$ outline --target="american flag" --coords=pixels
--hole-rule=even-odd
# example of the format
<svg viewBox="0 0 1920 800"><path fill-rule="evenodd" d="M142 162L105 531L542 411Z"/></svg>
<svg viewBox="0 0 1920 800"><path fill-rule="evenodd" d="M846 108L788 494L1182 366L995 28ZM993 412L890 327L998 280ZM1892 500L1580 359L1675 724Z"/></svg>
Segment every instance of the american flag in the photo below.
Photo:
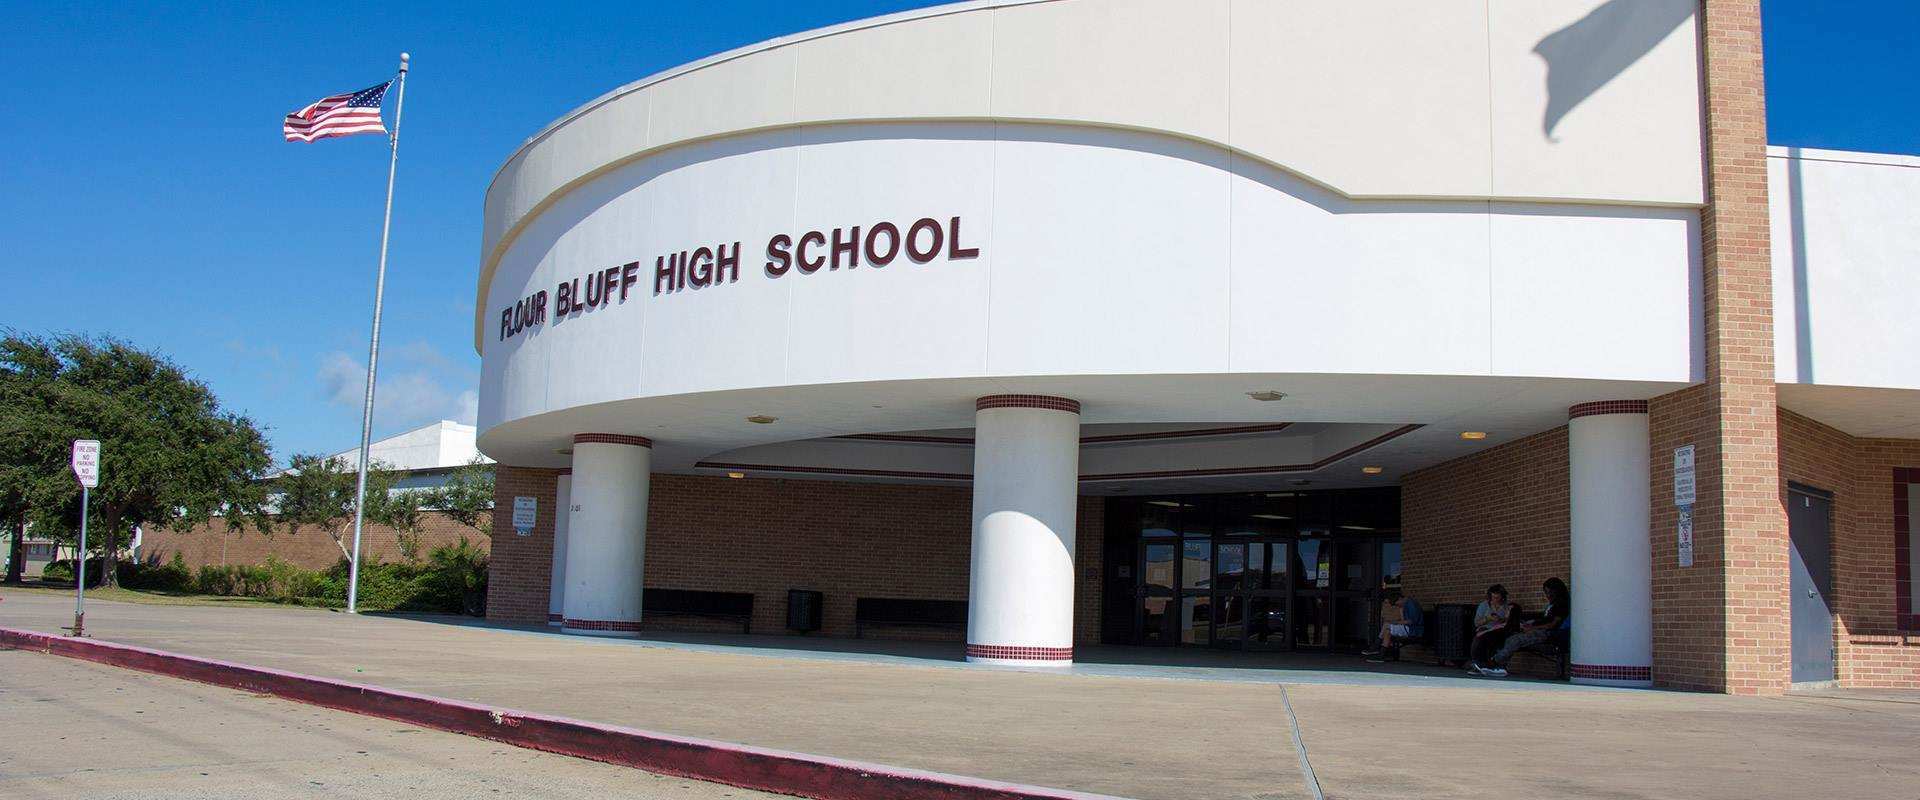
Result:
<svg viewBox="0 0 1920 800"><path fill-rule="evenodd" d="M286 141L311 142L318 139L344 136L362 133L386 133L380 114L383 98L390 85L390 81L357 92L327 96L286 117L283 129Z"/></svg>

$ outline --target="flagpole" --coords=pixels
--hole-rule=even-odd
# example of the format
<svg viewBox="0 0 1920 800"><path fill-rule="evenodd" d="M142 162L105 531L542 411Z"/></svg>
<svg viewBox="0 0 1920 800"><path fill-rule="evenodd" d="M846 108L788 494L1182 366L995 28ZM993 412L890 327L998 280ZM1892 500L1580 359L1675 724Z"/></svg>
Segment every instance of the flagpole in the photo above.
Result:
<svg viewBox="0 0 1920 800"><path fill-rule="evenodd" d="M379 339L395 174L397 167L397 151L404 105L404 96L409 57L408 53L401 53L398 75L398 95L392 136L390 140L390 163L370 340L369 360L364 399L355 506L354 536L347 597L347 613L357 613L357 581L361 558L361 548L372 419L379 347Z"/></svg>

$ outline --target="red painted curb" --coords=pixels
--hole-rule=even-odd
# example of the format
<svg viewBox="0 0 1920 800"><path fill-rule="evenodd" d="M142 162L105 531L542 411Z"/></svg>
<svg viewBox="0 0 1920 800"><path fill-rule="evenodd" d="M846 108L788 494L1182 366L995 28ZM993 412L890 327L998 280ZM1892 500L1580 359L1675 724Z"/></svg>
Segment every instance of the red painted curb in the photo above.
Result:
<svg viewBox="0 0 1920 800"><path fill-rule="evenodd" d="M201 682L498 741L512 745L738 787L829 800L1116 800L1110 796L1031 786L791 752L537 714L278 670L100 641L0 627L0 647L24 649Z"/></svg>

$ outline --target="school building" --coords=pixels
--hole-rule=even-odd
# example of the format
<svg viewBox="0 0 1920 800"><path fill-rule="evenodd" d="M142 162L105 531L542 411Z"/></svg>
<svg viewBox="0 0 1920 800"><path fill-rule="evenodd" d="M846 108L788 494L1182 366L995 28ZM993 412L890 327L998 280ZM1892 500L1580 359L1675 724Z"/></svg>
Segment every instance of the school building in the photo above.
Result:
<svg viewBox="0 0 1920 800"><path fill-rule="evenodd" d="M1089 644L1297 651L1355 649L1369 639L1380 592L1395 585L1425 603L1472 602L1495 581L1537 610L1547 576L1572 585L1571 673L1575 681L1741 693L1780 693L1796 683L1920 687L1920 601L1911 569L1920 520L1920 158L1769 147L1757 0L1266 2L1258 0L975 0L808 31L719 54L621 87L549 124L510 156L486 193L473 331L482 366L478 448L499 462L489 617L608 637L682 626L833 636L943 638L973 661L1058 666Z"/></svg>

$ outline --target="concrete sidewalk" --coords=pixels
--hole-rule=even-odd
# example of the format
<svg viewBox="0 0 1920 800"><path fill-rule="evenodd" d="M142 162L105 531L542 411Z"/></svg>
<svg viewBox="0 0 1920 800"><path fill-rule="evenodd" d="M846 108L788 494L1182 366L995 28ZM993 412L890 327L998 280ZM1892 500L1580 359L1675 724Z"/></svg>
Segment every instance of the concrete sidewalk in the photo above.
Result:
<svg viewBox="0 0 1920 800"><path fill-rule="evenodd" d="M523 749L475 738L213 686L33 652L0 652L0 728L11 735L0 736L0 796L17 800L163 800L238 800L351 797L366 800L464 800L492 795L560 800L598 800L609 797L655 800L776 800L779 796Z"/></svg>
<svg viewBox="0 0 1920 800"><path fill-rule="evenodd" d="M1771 796L1911 797L1920 781L1920 697L1898 694L1742 698L1521 683L1482 683L1414 670L1397 676L1342 670L1283 672L1102 664L1083 675L972 668L915 658L911 646L878 659L845 652L752 654L712 641L637 643L300 609L172 607L90 603L88 631L100 639L564 716L836 757L1137 798L1284 798L1309 796L1281 693L1286 684L1317 779L1330 797L1447 797L1488 796L1749 798ZM71 621L71 599L0 590L0 625L54 632Z"/></svg>

